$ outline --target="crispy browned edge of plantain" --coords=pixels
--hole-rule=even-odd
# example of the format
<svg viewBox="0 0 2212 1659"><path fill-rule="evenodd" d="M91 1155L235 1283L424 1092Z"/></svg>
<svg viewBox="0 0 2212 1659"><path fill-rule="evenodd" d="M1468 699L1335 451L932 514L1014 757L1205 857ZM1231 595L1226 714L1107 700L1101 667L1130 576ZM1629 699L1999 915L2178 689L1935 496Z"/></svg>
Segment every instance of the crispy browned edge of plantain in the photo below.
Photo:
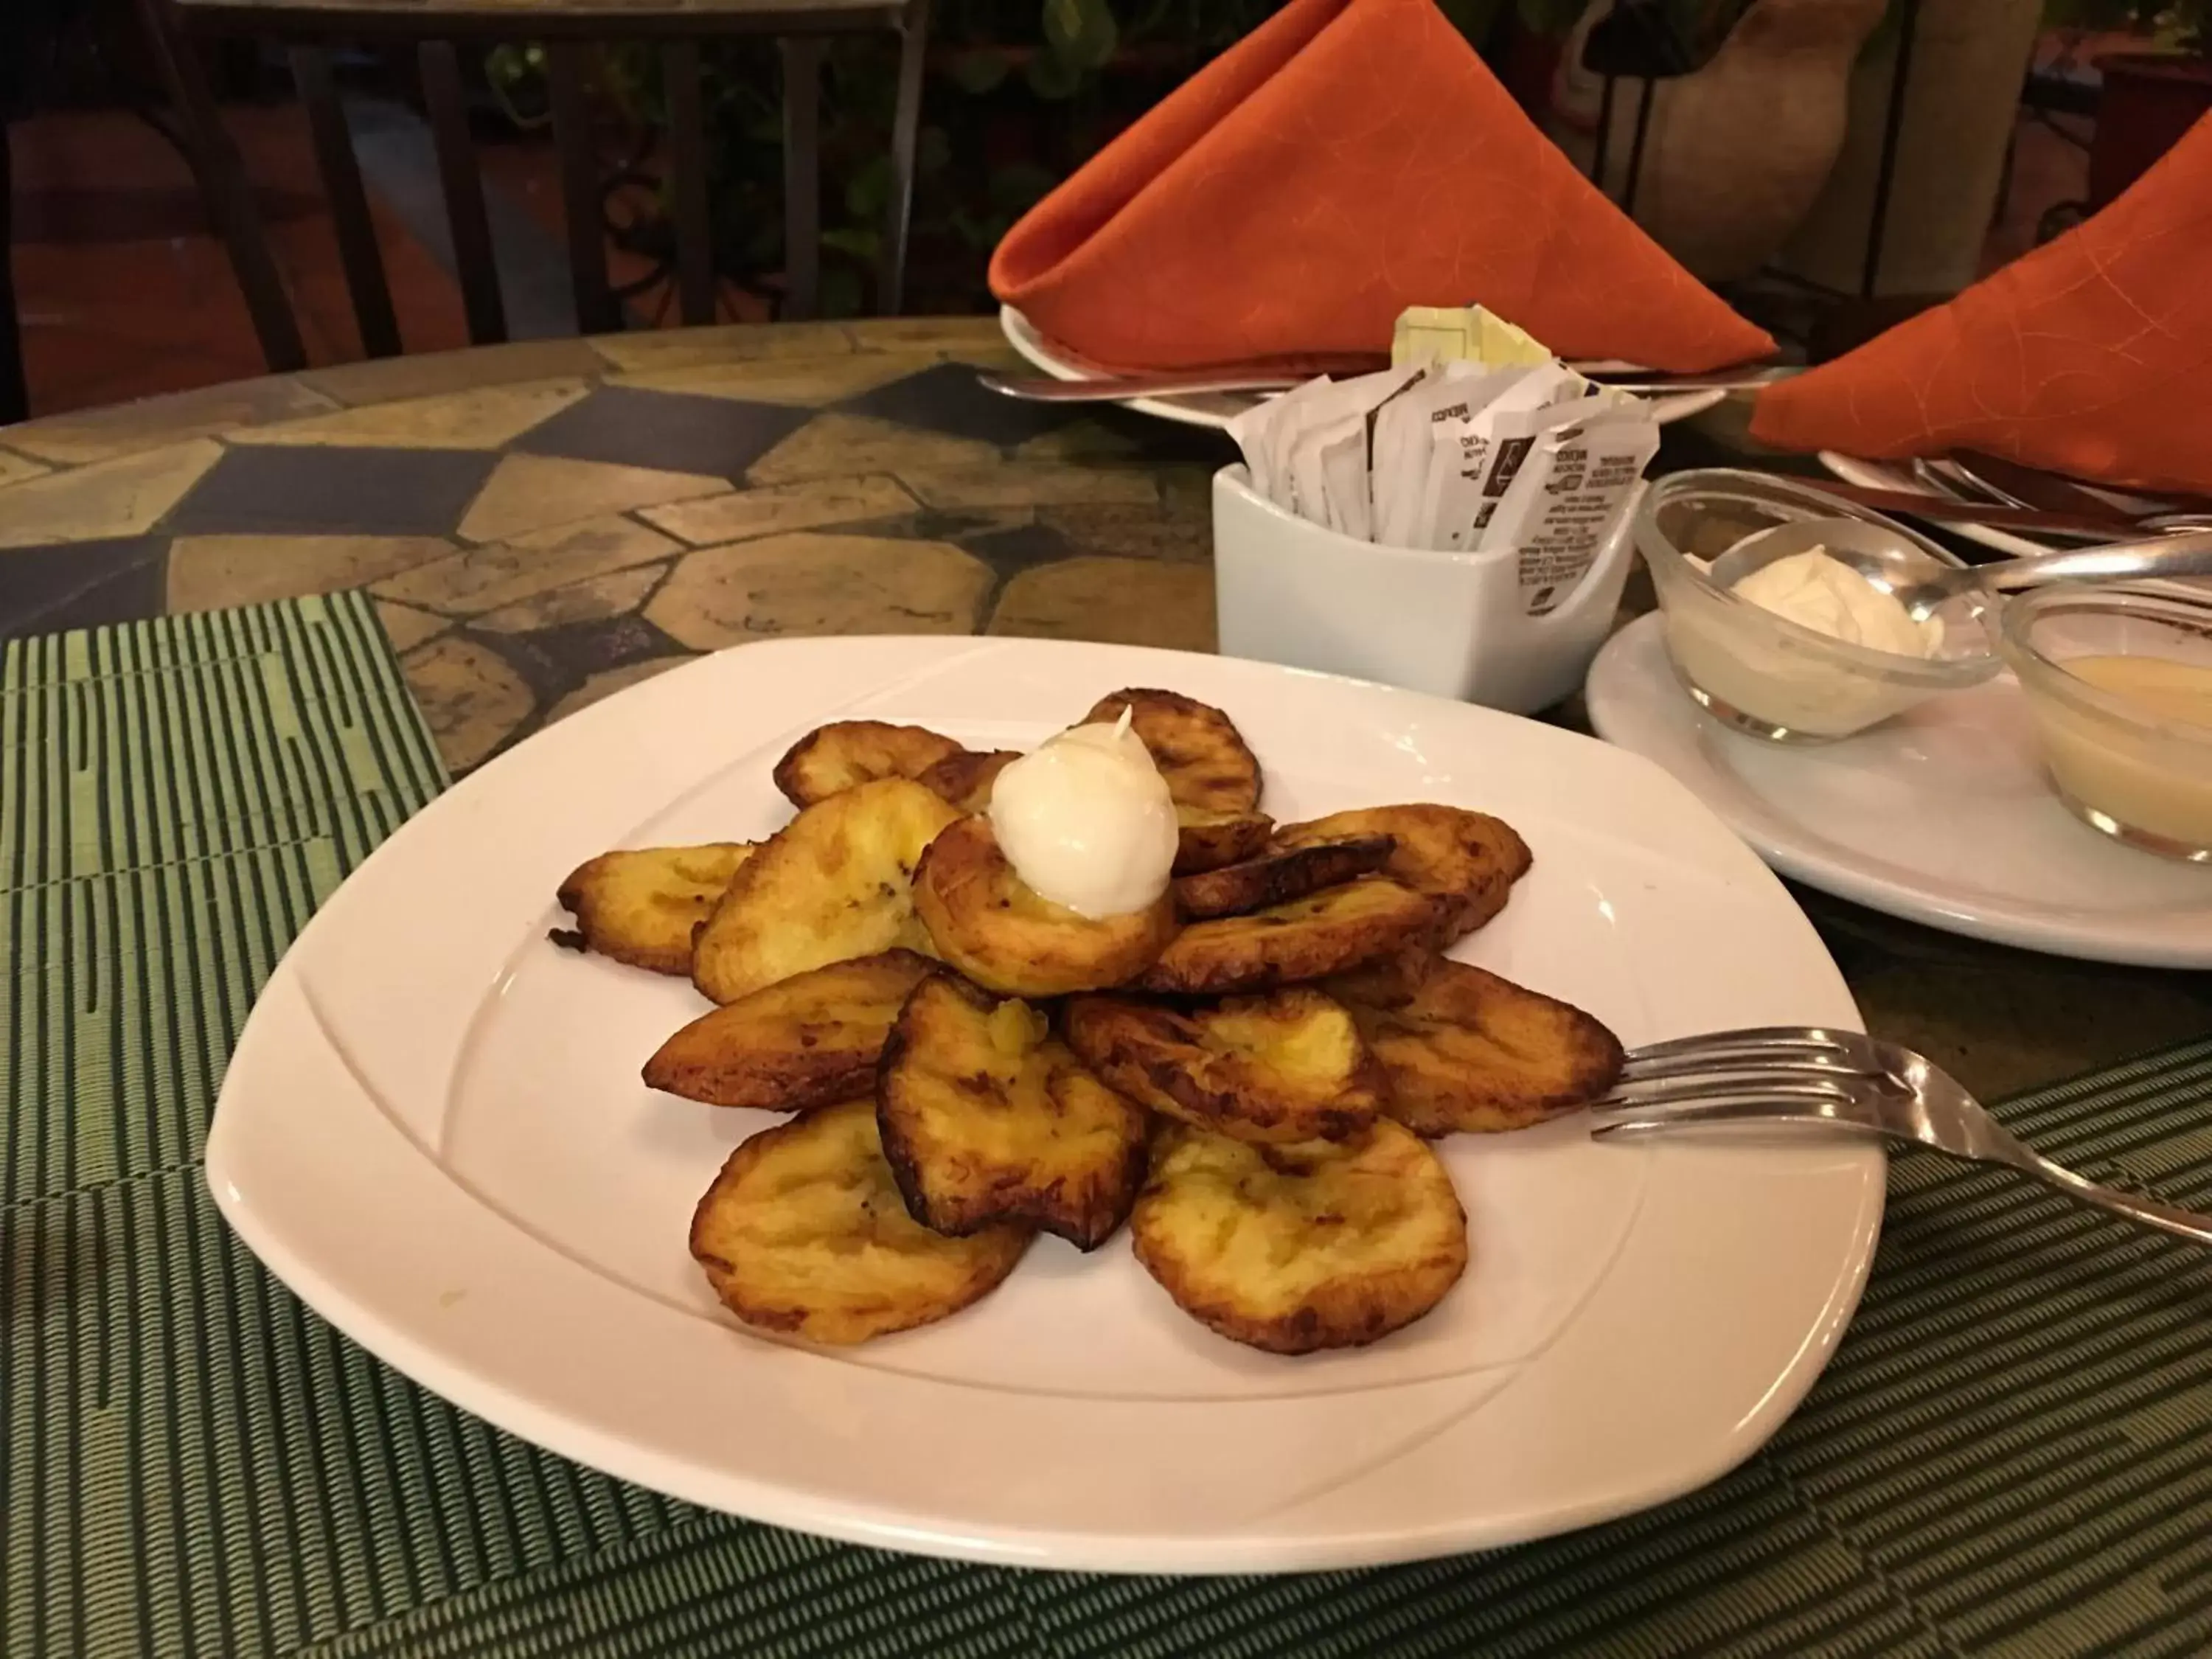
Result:
<svg viewBox="0 0 2212 1659"><path fill-rule="evenodd" d="M788 1065L752 1068L769 1085L738 1100L678 1088L669 1051L696 1028L724 1018L755 998L784 990L800 978L867 964L896 965L924 975L938 965L918 952L896 947L872 957L850 958L774 983L733 1002L711 1008L672 1034L644 1064L640 1076L647 1087L702 1103L720 1107L798 1113L871 1094L875 1082L882 1048L861 1059L856 1055L834 1056L820 1050L799 1052L787 1056ZM839 1062L834 1066L823 1063L834 1058Z"/></svg>
<svg viewBox="0 0 2212 1659"><path fill-rule="evenodd" d="M1267 1133L1269 1141L1300 1139L1344 1141L1367 1127L1380 1113L1385 1096L1386 1075L1360 1037L1360 1060L1352 1073L1346 1090L1364 1090L1370 1103L1364 1107L1313 1106L1267 1115L1250 1107L1234 1089L1210 1087L1189 1067L1147 1052L1129 1036L1130 1025L1167 1026L1170 1033L1163 1042L1203 1048L1203 1009L1187 1009L1115 994L1073 997L1060 1012L1060 1028L1070 1048L1108 1085L1152 1109L1234 1139L1246 1139L1231 1124ZM1308 989L1303 986L1279 988L1253 1000ZM1280 1133L1291 1126L1304 1131L1298 1136Z"/></svg>
<svg viewBox="0 0 2212 1659"><path fill-rule="evenodd" d="M1234 754L1240 757L1249 781L1249 790L1239 792L1241 798L1231 803L1189 800L1174 793L1174 779L1170 778L1170 793L1178 804L1209 810L1255 813L1264 788L1264 777L1256 758L1235 722L1224 710L1178 692L1156 688L1128 687L1101 697L1079 725L1118 720L1121 708L1133 705L1133 730L1146 702L1176 717L1215 724ZM1152 746L1139 728L1139 736L1150 750Z"/></svg>
<svg viewBox="0 0 2212 1659"><path fill-rule="evenodd" d="M674 848L644 849L612 849L588 859L571 871L556 889L556 901L578 924L572 929L549 929L548 939L558 947L585 954L595 954L629 966L675 977L689 976L691 966L690 945L702 922L694 921L681 954L619 948L619 941L592 938L596 925L592 915L590 872L606 860L625 851L682 851ZM707 909L710 915L714 905L708 903Z"/></svg>
<svg viewBox="0 0 2212 1659"><path fill-rule="evenodd" d="M1213 815L1205 821L1193 822L1187 814L1191 809L1178 809L1178 843L1171 873L1178 877L1204 872L1254 857L1265 850L1275 827L1273 819L1256 812L1230 816Z"/></svg>
<svg viewBox="0 0 2212 1659"><path fill-rule="evenodd" d="M1478 810L1436 802L1406 802L1381 806L1348 809L1315 819L1279 826L1274 839L1278 845L1296 846L1299 837L1340 818L1365 818L1377 821L1363 833L1392 834L1398 843L1384 872L1427 897L1437 915L1432 941L1440 950L1486 924L1504 908L1515 885L1533 866L1533 853L1517 830L1508 821ZM1464 848L1471 838L1458 834L1460 827L1480 827L1480 845L1496 855L1496 866L1478 886L1458 889L1433 881L1434 868L1425 861L1425 821ZM1413 819L1393 830L1388 819L1395 813ZM1433 825L1431 814L1444 814L1445 824Z"/></svg>
<svg viewBox="0 0 2212 1659"><path fill-rule="evenodd" d="M754 854L744 861L728 888L704 920L694 925L691 934L692 961L689 975L694 988L710 1002L723 1003L702 982L699 949L706 933L726 908L739 897L741 890L747 894L759 883L763 858L781 842L787 848L796 827L813 807L801 808L788 823L755 846ZM961 820L956 817L948 818L939 832ZM871 784L891 781L886 778L868 781ZM830 966L834 963L822 963L816 966ZM899 780L912 785L914 780ZM817 802L816 806L824 805L827 802ZM767 867L774 873L772 862Z"/></svg>
<svg viewBox="0 0 2212 1659"><path fill-rule="evenodd" d="M856 720L824 722L799 738L775 763L771 771L771 780L787 801L800 810L829 797L825 796L806 797L797 786L805 763L816 747L830 738L833 733L860 727L898 734L902 740L910 734L947 745L946 750L929 764L935 765L966 750L957 742L926 727L895 722ZM880 775L911 777L915 775L901 771Z"/></svg>
<svg viewBox="0 0 2212 1659"><path fill-rule="evenodd" d="M924 851L913 874L915 910L939 956L980 987L1002 994L1048 999L1122 983L1145 970L1172 939L1177 924L1168 893L1144 911L1096 921L1073 915L1067 933L1096 945L1110 939L1115 948L1047 960L1092 965L1079 975L1067 969L1048 978L1038 973L1027 987L1016 985L1008 968L1037 961L992 937L987 919L1006 909L1002 902L962 908L947 895L972 889L981 895L1002 883L1021 883L985 817L972 814L947 826ZM1019 917L1009 925L1043 930L1056 925L1045 918Z"/></svg>
<svg viewBox="0 0 2212 1659"><path fill-rule="evenodd" d="M1140 1263L1183 1311L1218 1335L1264 1351L1290 1356L1370 1345L1429 1316L1462 1279L1471 1258L1464 1205L1439 1160L1442 1188L1457 1212L1459 1224L1449 1235L1460 1246L1445 1280L1429 1295L1431 1274L1416 1267L1361 1275L1353 1286L1326 1285L1322 1294L1277 1318L1256 1317L1217 1298L1195 1295L1170 1258L1156 1259L1146 1249L1147 1231L1138 1215L1152 1185L1151 1173L1132 1210L1132 1249ZM1154 1137L1154 1158L1163 1158L1176 1133L1206 1134L1210 1131L1172 1123ZM1413 1295L1390 1299L1374 1295L1374 1286L1385 1279L1407 1283ZM1425 1297L1420 1306L1403 1317L1376 1319L1374 1314L1387 1311L1392 1302ZM1249 1149L1273 1164L1282 1150L1252 1144ZM1419 1142L1432 1159L1434 1152Z"/></svg>
<svg viewBox="0 0 2212 1659"><path fill-rule="evenodd" d="M1200 919L1212 919L1247 913L1294 900L1382 869L1395 848L1395 838L1383 835L1265 853L1257 857L1179 878L1174 883L1176 902L1186 915Z"/></svg>
<svg viewBox="0 0 2212 1659"><path fill-rule="evenodd" d="M1500 853L1500 866L1496 878L1474 892L1431 896L1439 912L1440 943L1449 944L1485 926L1504 909L1516 884L1533 867L1533 854L1524 839L1510 823L1493 815L1462 808L1496 830L1491 844Z"/></svg>
<svg viewBox="0 0 2212 1659"><path fill-rule="evenodd" d="M1022 755L1017 750L973 751L963 749L937 762L918 775L916 781L965 812L977 815L986 811L997 775Z"/></svg>
<svg viewBox="0 0 2212 1659"><path fill-rule="evenodd" d="M1505 1103L1492 1097L1477 1104L1476 1114L1491 1121L1474 1125L1462 1120L1449 1122L1419 1102L1405 1098L1401 1073L1376 1048L1376 1057L1393 1085L1385 1091L1385 1113L1428 1139L1455 1133L1511 1133L1589 1104L1611 1091L1625 1064L1625 1049L1612 1028L1578 1006L1473 964L1461 963L1431 950L1419 950L1382 959L1332 978L1322 988L1346 1006L1366 1036L1369 1028L1362 1015L1397 1015L1438 975L1469 975L1564 1011L1573 1027L1574 1079L1560 1088Z"/></svg>
<svg viewBox="0 0 2212 1659"><path fill-rule="evenodd" d="M1148 1159L1150 1121L1141 1106L1122 1096L1139 1122L1119 1171L1116 1189L1125 1195L1109 1218L1093 1217L1090 1226L1080 1226L1060 1212L1035 1205L1012 1210L958 1215L934 1214L923 1183L920 1161L908 1144L891 1097L899 1066L914 1044L908 1016L933 986L944 986L977 1012L988 1016L1005 1001L1025 1000L998 997L947 969L931 975L915 988L887 1039L877 1074L876 1095L878 1132L884 1155L909 1214L921 1224L949 1237L963 1237L1000 1224L1022 1224L1055 1235L1087 1254L1096 1249L1121 1227L1142 1182ZM1092 1073L1102 1090L1120 1094Z"/></svg>
<svg viewBox="0 0 2212 1659"><path fill-rule="evenodd" d="M1289 902L1302 902L1333 892L1371 884L1389 888L1405 899L1391 911L1374 913L1338 924L1338 936L1358 939L1325 957L1310 948L1300 957L1267 962L1264 948L1256 946L1249 954L1257 964L1249 973L1195 975L1187 964L1188 958L1229 952L1212 949L1213 939L1229 938L1229 929L1247 929L1255 941L1279 939L1290 924L1273 920L1270 910L1194 922L1178 933L1152 967L1133 981L1132 988L1174 996L1219 996L1255 994L1286 985L1311 982L1359 967L1425 939L1433 925L1435 908L1427 897L1384 876L1363 876L1339 889L1324 889Z"/></svg>
<svg viewBox="0 0 2212 1659"><path fill-rule="evenodd" d="M699 1237L723 1188L739 1180L787 1134L806 1132L812 1113L786 1121L749 1137L733 1148L696 1204L687 1232L687 1250L706 1275L720 1303L744 1326L754 1330L800 1335L810 1316L806 1310L768 1309L754 1303L742 1307L732 1291L738 1276L735 1265L704 1249ZM997 1288L1018 1265L1034 1236L1028 1229L1011 1228L1000 1242L1003 1262L997 1255L978 1261L965 1295L946 1305L933 1308L922 1317L854 1336L806 1337L826 1346L854 1346L862 1341L939 1322L966 1309ZM872 1108L873 1103L864 1096L818 1109L826 1112L842 1103Z"/></svg>

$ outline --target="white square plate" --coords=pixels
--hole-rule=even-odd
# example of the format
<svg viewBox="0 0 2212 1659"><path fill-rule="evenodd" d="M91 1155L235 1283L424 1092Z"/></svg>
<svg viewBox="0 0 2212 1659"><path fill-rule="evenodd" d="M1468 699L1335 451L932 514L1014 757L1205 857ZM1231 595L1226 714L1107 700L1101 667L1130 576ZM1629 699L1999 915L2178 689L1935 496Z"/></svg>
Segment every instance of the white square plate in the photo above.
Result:
<svg viewBox="0 0 2212 1659"><path fill-rule="evenodd" d="M685 1249L690 1210L732 1145L776 1119L652 1095L637 1077L645 1055L702 1006L690 986L552 947L554 886L580 860L611 847L764 836L789 817L768 775L784 747L816 723L864 716L922 723L979 747L1033 744L1121 686L1165 685L1227 708L1266 769L1266 809L1285 821L1355 805L1433 799L1498 812L1522 831L1536 859L1505 912L1458 953L1595 1012L1630 1045L1724 1026L1856 1023L1851 1000L1808 922L1752 852L1659 769L1590 739L1474 707L1250 662L1064 642L893 638L777 641L732 650L645 683L549 730L455 787L382 846L315 916L269 983L228 1071L209 1145L207 1177L228 1223L313 1310L400 1370L501 1427L617 1476L763 1521L885 1547L1060 1568L1208 1572L1349 1566L1503 1544L1595 1522L1697 1487L1749 1455L1804 1395L1856 1304L1880 1225L1884 1158L1860 1145L1594 1145L1573 1118L1514 1135L1439 1143L1471 1218L1472 1267L1430 1316L1367 1349L1284 1359L1218 1340L1175 1309L1116 1237L1089 1257L1044 1237L1003 1288L953 1320L844 1352L811 1351L752 1337L721 1312Z"/></svg>

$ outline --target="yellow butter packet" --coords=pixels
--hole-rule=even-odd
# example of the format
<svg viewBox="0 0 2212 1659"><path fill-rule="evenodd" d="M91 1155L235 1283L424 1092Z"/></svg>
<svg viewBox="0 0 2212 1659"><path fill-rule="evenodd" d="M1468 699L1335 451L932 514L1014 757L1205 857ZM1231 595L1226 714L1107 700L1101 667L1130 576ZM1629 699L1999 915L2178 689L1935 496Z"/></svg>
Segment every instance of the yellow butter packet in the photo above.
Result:
<svg viewBox="0 0 2212 1659"><path fill-rule="evenodd" d="M1542 365L1555 361L1551 352L1525 331L1478 306L1457 308L1416 307L1401 311L1394 326L1391 361L1394 368L1447 361L1468 361L1489 368Z"/></svg>

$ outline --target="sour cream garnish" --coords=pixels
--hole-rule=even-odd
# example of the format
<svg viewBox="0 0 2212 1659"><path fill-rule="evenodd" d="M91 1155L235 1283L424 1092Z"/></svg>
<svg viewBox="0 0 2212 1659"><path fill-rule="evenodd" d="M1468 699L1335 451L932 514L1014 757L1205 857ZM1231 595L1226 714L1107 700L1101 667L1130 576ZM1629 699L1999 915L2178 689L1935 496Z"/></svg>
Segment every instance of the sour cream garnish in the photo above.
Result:
<svg viewBox="0 0 2212 1659"><path fill-rule="evenodd" d="M1093 920L1141 911L1157 902L1166 889L1178 844L1177 817L1169 790L1146 747L1132 731L1126 709L1118 723L1085 725L1061 733L1004 769L994 783L988 817L998 843L1021 879L1041 896Z"/></svg>
<svg viewBox="0 0 2212 1659"><path fill-rule="evenodd" d="M1845 642L1892 653L1918 657L1930 656L1942 644L1942 624L1936 617L1917 623L1893 595L1870 582L1855 568L1816 547L1765 564L1735 583L1732 590L1738 596L1800 626Z"/></svg>

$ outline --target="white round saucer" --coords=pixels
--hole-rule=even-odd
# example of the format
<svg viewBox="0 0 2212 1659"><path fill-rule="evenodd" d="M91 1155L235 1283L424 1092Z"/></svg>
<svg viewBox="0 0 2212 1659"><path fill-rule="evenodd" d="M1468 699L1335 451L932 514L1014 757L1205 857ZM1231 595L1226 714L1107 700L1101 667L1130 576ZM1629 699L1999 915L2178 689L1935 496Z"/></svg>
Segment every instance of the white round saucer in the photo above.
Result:
<svg viewBox="0 0 2212 1659"><path fill-rule="evenodd" d="M1697 708L1676 678L1666 650L1662 617L1653 613L1615 634L1594 662L1585 689L1591 723L1606 740L1655 761L1686 786L1784 876L1870 908L1951 932L2063 956L2166 968L2212 969L2212 867L2176 862L2121 844L2078 821L2052 793L2037 757L2019 689L2008 673L1968 691L1940 697L1857 737L1818 746L1776 744L1728 729Z"/></svg>

